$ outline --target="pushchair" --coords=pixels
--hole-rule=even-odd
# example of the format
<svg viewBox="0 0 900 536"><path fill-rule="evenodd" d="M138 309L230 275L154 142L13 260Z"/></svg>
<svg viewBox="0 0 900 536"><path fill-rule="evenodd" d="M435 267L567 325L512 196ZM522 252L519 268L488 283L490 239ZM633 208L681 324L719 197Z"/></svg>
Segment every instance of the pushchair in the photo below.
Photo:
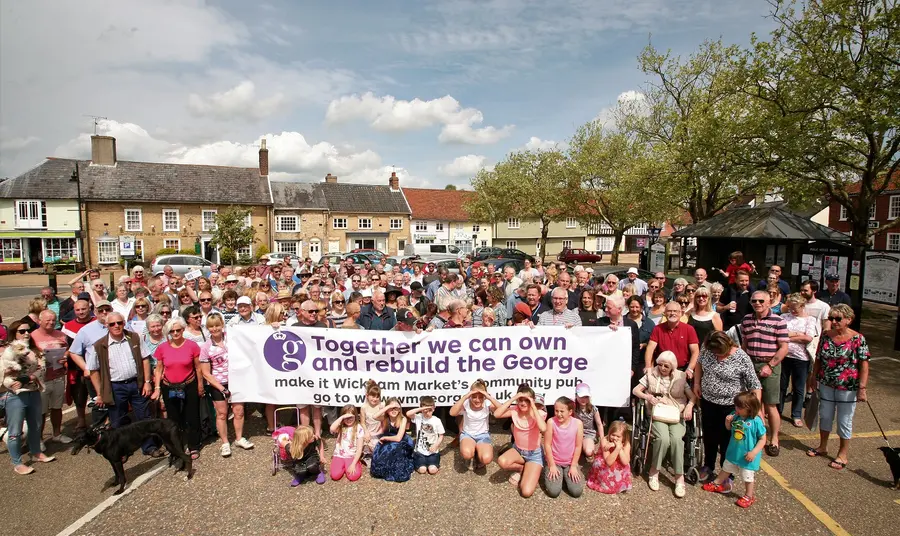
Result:
<svg viewBox="0 0 900 536"><path fill-rule="evenodd" d="M631 466L633 474L637 476L645 474L649 469L649 456L652 438L651 427L652 422L650 409L644 399L634 398L632 404L632 455ZM693 485L699 481L703 453L702 440L702 416L699 408L695 407L690 421L685 421L684 448L684 469L685 481Z"/></svg>
<svg viewBox="0 0 900 536"><path fill-rule="evenodd" d="M272 468L272 476L276 475L279 470L284 468L284 461L286 458L279 444L279 436L285 432L292 437L294 430L294 426L298 426L300 422L300 409L295 406L277 408L274 413L274 426L275 430L272 435L273 439ZM278 418L280 412L293 412L295 416L295 421L291 426L286 423L279 424ZM285 415L284 419L288 418Z"/></svg>

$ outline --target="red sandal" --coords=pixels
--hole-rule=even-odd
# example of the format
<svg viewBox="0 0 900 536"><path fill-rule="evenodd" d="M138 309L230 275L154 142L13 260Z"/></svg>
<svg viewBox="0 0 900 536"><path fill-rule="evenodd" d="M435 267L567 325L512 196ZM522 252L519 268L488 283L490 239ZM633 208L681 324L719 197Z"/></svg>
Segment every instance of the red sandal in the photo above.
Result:
<svg viewBox="0 0 900 536"><path fill-rule="evenodd" d="M741 497L736 501L736 505L742 508L748 508L753 505L756 501L756 497L750 497L745 495Z"/></svg>

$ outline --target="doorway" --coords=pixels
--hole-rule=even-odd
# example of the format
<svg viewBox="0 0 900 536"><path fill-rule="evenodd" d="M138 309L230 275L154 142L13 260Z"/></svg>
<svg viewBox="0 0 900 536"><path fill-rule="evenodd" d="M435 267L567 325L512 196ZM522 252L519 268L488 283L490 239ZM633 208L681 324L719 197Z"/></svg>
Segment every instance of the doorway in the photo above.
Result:
<svg viewBox="0 0 900 536"><path fill-rule="evenodd" d="M376 243L374 239L354 239L354 249L375 249Z"/></svg>
<svg viewBox="0 0 900 536"><path fill-rule="evenodd" d="M212 245L210 239L203 239L201 243L201 251L203 258L213 263L218 263L218 252L217 248Z"/></svg>
<svg viewBox="0 0 900 536"><path fill-rule="evenodd" d="M44 259L42 241L40 238L26 238L25 240L27 244L28 256L28 267L32 269L43 267L43 261Z"/></svg>
<svg viewBox="0 0 900 536"><path fill-rule="evenodd" d="M320 260L321 256L321 243L319 239L311 239L309 243L309 256L312 262L316 263Z"/></svg>

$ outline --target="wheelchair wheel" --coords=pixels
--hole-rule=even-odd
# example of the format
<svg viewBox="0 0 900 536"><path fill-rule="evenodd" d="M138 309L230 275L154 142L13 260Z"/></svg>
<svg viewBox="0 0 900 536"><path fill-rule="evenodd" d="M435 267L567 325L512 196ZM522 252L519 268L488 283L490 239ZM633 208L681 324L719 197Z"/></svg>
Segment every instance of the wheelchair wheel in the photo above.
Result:
<svg viewBox="0 0 900 536"><path fill-rule="evenodd" d="M695 485L700 479L700 473L698 467L699 466L695 466L690 469L685 475L685 481L691 485Z"/></svg>
<svg viewBox="0 0 900 536"><path fill-rule="evenodd" d="M274 450L273 449L272 460L272 476L275 476L277 472L278 468L278 452Z"/></svg>
<svg viewBox="0 0 900 536"><path fill-rule="evenodd" d="M637 477L639 477L642 475L644 467L643 456L638 456L633 460L632 467L632 474Z"/></svg>

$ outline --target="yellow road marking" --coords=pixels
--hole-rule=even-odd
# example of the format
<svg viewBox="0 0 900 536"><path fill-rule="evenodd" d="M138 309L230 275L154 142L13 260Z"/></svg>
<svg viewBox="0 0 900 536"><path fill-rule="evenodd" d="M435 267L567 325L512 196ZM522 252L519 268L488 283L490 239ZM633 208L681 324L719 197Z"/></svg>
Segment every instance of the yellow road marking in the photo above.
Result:
<svg viewBox="0 0 900 536"><path fill-rule="evenodd" d="M800 440L819 439L820 435L817 433L810 433L808 434L798 434L794 435L788 434L781 434L781 436L790 439ZM881 438L881 432L875 431L877 432L872 432L854 433L852 438ZM890 430L885 431L885 435L889 437L900 436L900 430ZM835 433L831 433L830 440L837 439L838 437Z"/></svg>
<svg viewBox="0 0 900 536"><path fill-rule="evenodd" d="M765 461L761 461L761 468L784 489L790 493L832 533L837 536L849 536L851 535L823 510L799 490L793 488L781 474Z"/></svg>
<svg viewBox="0 0 900 536"><path fill-rule="evenodd" d="M898 499L894 501L895 503L900 504L900 499Z"/></svg>

